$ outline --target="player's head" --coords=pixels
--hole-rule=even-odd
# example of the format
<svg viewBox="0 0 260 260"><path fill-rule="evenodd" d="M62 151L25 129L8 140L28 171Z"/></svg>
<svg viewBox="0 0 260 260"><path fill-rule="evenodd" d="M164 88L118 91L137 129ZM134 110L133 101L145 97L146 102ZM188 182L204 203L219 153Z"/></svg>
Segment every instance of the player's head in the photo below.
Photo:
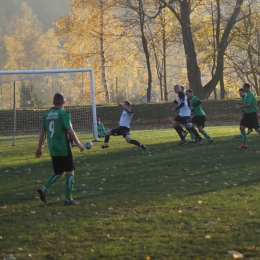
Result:
<svg viewBox="0 0 260 260"><path fill-rule="evenodd" d="M124 101L124 106L131 107L131 105L130 101Z"/></svg>
<svg viewBox="0 0 260 260"><path fill-rule="evenodd" d="M181 87L180 85L175 85L174 87L174 91L175 93L179 93L181 90L182 92Z"/></svg>
<svg viewBox="0 0 260 260"><path fill-rule="evenodd" d="M189 89L185 91L185 96L186 94L187 98L191 98L193 95L193 91L190 89Z"/></svg>
<svg viewBox="0 0 260 260"><path fill-rule="evenodd" d="M239 92L240 97L243 97L245 94L244 90L245 89L241 88L240 87Z"/></svg>
<svg viewBox="0 0 260 260"><path fill-rule="evenodd" d="M97 123L98 125L101 121L100 118L97 118Z"/></svg>
<svg viewBox="0 0 260 260"><path fill-rule="evenodd" d="M251 89L251 87L249 83L244 83L243 86L244 92L246 92L246 93L250 91Z"/></svg>
<svg viewBox="0 0 260 260"><path fill-rule="evenodd" d="M63 106L65 103L65 99L63 95L64 94L58 93L57 92L54 96L53 100L53 104L56 106Z"/></svg>

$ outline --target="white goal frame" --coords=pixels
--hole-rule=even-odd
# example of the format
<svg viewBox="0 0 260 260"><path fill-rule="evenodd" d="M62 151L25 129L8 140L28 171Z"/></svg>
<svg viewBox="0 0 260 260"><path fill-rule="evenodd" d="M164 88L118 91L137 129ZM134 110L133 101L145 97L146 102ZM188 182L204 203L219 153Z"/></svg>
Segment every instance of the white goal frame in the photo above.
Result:
<svg viewBox="0 0 260 260"><path fill-rule="evenodd" d="M58 73L68 73L85 72L89 72L90 74L90 78L92 105L93 126L94 134L94 141L98 141L97 124L96 104L95 95L94 78L94 74L92 68L79 68L77 69L61 69L41 70L12 70L0 71L0 76L3 75L11 75L30 74L48 74L53 73L51 74ZM15 145L15 136L13 136L13 145Z"/></svg>

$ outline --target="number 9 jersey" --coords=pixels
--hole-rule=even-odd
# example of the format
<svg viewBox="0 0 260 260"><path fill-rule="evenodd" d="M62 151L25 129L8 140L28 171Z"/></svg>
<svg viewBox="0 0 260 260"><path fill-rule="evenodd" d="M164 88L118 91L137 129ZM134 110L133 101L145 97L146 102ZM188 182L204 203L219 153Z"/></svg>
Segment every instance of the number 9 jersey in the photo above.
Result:
<svg viewBox="0 0 260 260"><path fill-rule="evenodd" d="M68 156L70 147L69 145L69 141L68 136L66 130L67 130L72 128L70 114L65 110L61 108L53 108L47 112L44 116L42 130L46 131L47 135L48 145L49 151L51 156Z"/></svg>

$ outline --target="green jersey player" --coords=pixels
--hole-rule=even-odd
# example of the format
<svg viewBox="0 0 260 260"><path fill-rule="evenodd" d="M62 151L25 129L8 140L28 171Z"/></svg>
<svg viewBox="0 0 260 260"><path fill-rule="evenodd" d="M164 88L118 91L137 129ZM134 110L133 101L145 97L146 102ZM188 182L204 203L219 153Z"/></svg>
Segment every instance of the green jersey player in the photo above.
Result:
<svg viewBox="0 0 260 260"><path fill-rule="evenodd" d="M243 104L237 104L235 108L237 110L243 110L244 114L244 115L240 122L240 128L242 139L242 144L237 147L237 149L244 149L248 148L247 142L247 138L245 130L246 126L249 129L255 129L260 135L260 129L257 116L258 107L256 98L251 90L251 87L249 83L244 83L243 85L243 89L246 94L245 100L244 100Z"/></svg>
<svg viewBox="0 0 260 260"><path fill-rule="evenodd" d="M199 132L206 137L210 144L213 140L204 129L205 125L206 116L202 108L201 103L201 102L198 97L193 95L193 91L191 89L187 89L189 90L186 90L185 94L189 100L190 110L193 111L194 115L192 119L192 122L193 126L197 125Z"/></svg>
<svg viewBox="0 0 260 260"><path fill-rule="evenodd" d="M49 151L52 158L53 169L54 173L50 177L44 186L40 189L38 191L41 200L46 203L46 195L47 191L52 184L66 173L66 194L65 205L75 205L80 203L73 200L71 196L74 182L74 166L71 149L69 143L69 139L72 139L77 145L82 152L84 149L84 147L79 141L76 134L72 128L70 114L66 111L64 109L65 100L63 95L60 93L55 93L53 100L54 107L47 112L44 116L42 127L42 130L40 134L38 143L38 147L35 154L38 159L42 154L42 148L45 136L47 136L48 144Z"/></svg>

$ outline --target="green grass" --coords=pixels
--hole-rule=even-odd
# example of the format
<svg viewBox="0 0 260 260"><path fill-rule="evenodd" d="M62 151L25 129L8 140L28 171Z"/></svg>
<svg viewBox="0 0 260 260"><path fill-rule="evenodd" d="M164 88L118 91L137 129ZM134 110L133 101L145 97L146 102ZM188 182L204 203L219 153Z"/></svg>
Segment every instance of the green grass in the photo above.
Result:
<svg viewBox="0 0 260 260"><path fill-rule="evenodd" d="M47 204L41 203L36 192L52 173L50 157L46 148L42 158L36 160L34 153L37 143L37 138L19 138L14 148L9 141L1 139L0 164L0 260L12 254L16 259L60 259L64 260L71 259L159 259L233 259L228 250L235 250L244 255L246 259L260 259L259 197L260 187L259 181L260 177L259 164L260 144L255 142L258 137L254 131L249 137L249 150L236 150L236 147L242 141L234 136L239 135L238 126L210 126L205 129L215 139L213 144L206 143L201 146L193 144L176 145L178 138L176 132L171 128L158 126L145 129L132 131L131 137L148 145L150 151L144 151L138 147L127 144L122 137L111 137L109 149L104 150L100 148L101 143L93 143L93 148L80 154L77 148L73 148L76 168L73 196L75 200L79 201L80 205L67 207L63 206L65 189L64 178L53 185L50 190ZM90 140L88 136L81 135L80 140Z"/></svg>

